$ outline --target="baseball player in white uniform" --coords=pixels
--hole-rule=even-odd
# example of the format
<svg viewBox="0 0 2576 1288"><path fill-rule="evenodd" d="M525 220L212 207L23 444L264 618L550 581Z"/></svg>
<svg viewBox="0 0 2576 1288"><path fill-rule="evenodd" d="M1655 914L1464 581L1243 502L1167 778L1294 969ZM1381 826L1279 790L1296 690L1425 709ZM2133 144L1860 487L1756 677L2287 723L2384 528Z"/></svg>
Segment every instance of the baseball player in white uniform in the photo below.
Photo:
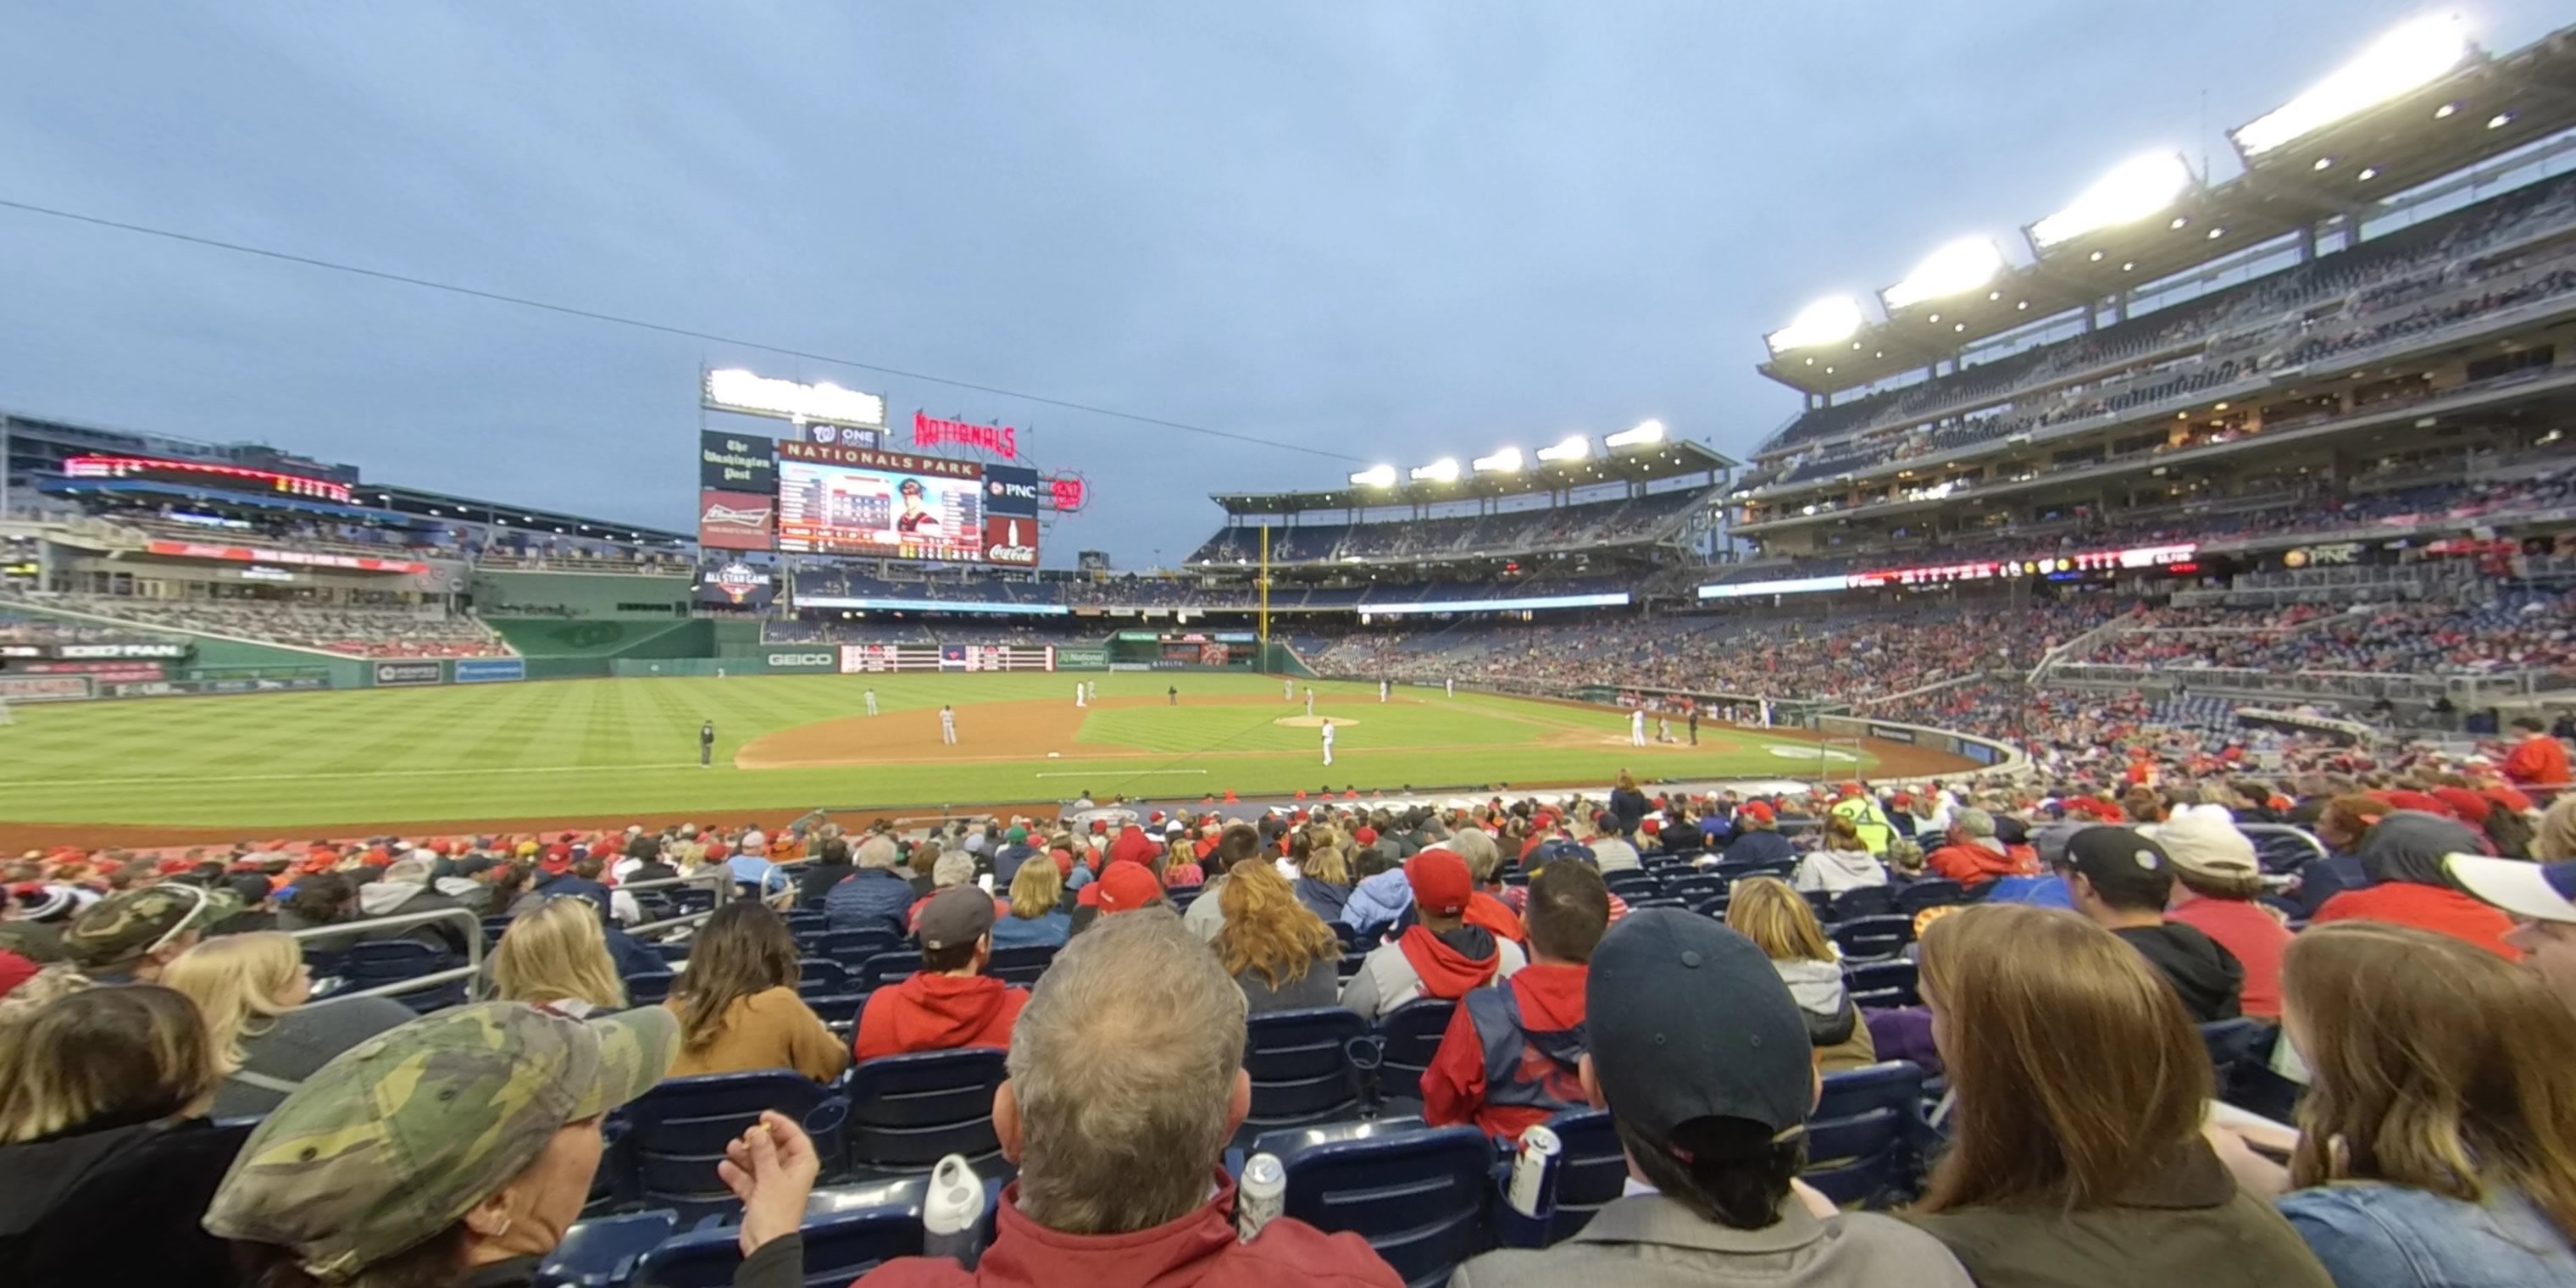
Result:
<svg viewBox="0 0 2576 1288"><path fill-rule="evenodd" d="M954 745L958 744L953 707L944 704L939 715L944 745Z"/></svg>
<svg viewBox="0 0 2576 1288"><path fill-rule="evenodd" d="M1631 738L1632 746L1642 747L1647 745L1645 730L1645 711L1640 707L1632 711L1631 724Z"/></svg>
<svg viewBox="0 0 2576 1288"><path fill-rule="evenodd" d="M1081 708L1087 706L1087 690L1084 682L1078 681L1076 688L1076 708Z"/></svg>
<svg viewBox="0 0 2576 1288"><path fill-rule="evenodd" d="M1335 738L1335 727L1327 717L1321 728L1323 764L1329 767L1333 762L1333 749Z"/></svg>
<svg viewBox="0 0 2576 1288"><path fill-rule="evenodd" d="M872 687L865 689L863 696L866 716L874 717L879 714L877 698Z"/></svg>
<svg viewBox="0 0 2576 1288"><path fill-rule="evenodd" d="M1388 681L1382 679L1380 683L1379 699L1382 704L1389 700L1390 685Z"/></svg>

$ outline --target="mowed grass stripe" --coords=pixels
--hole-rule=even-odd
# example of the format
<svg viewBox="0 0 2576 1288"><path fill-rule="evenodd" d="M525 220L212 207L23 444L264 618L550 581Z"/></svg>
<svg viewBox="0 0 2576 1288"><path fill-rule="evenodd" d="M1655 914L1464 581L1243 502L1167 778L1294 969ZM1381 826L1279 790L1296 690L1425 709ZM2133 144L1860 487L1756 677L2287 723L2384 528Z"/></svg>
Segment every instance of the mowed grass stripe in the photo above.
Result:
<svg viewBox="0 0 2576 1288"><path fill-rule="evenodd" d="M972 803L1065 798L1086 786L1191 799L1202 791L1284 791L1323 783L1318 732L1272 723L1304 712L1269 677L1184 673L1181 708L1162 704L1171 673L1095 674L1103 698L1145 698L1137 707L1091 709L1078 742L1049 749L975 708L992 702L1072 702L1073 675L670 677L19 707L19 725L0 732L0 818L296 829L404 821L707 810L752 815L824 805ZM1449 702L1433 690L1397 690L1413 700L1378 705L1372 685L1317 685L1320 713L1354 718L1338 737L1333 786L1603 780L1630 760L1618 714L1473 694ZM879 765L752 771L731 768L731 751L754 737L858 712L871 685L886 713L957 704L966 761L924 757ZM1651 753L1655 775L1770 776L1810 769L1763 752L1763 736L1706 732L1702 749ZM719 724L718 767L695 769L697 723L709 715ZM1605 735L1592 747L1532 746L1544 731L1568 728ZM1171 766L1209 769L1205 779L1156 778L1142 771ZM1220 706L1188 700L1232 692L1261 699Z"/></svg>

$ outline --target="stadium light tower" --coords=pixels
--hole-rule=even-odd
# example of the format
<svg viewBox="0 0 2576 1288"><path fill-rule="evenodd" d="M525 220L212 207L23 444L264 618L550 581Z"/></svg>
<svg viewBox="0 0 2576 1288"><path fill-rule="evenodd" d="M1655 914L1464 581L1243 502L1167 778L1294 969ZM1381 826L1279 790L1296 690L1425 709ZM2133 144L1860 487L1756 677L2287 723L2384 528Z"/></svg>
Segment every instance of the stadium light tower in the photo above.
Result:
<svg viewBox="0 0 2576 1288"><path fill-rule="evenodd" d="M1453 457L1445 457L1430 464L1409 470L1410 479L1417 482L1451 483L1457 480L1461 472L1458 460Z"/></svg>
<svg viewBox="0 0 2576 1288"><path fill-rule="evenodd" d="M2177 152L2163 151L2137 156L2113 168L2065 208L2032 224L2027 231L2035 247L2043 252L2093 232L2123 225L2152 216L2170 207L2195 180L2186 160Z"/></svg>
<svg viewBox="0 0 2576 1288"><path fill-rule="evenodd" d="M1617 449L1661 444L1666 439L1666 428L1660 420L1650 418L1629 430L1605 436L1604 448Z"/></svg>
<svg viewBox="0 0 2576 1288"><path fill-rule="evenodd" d="M1775 356L1799 349L1839 342L1850 338L1865 324L1857 299L1845 294L1819 299L1805 308L1785 327L1766 336L1766 342Z"/></svg>
<svg viewBox="0 0 2576 1288"><path fill-rule="evenodd" d="M1953 241L1932 252L1904 279L1880 292L1881 303L1892 313L1920 302L1942 299L1984 287L2006 267L2002 252L1991 238L1972 236Z"/></svg>
<svg viewBox="0 0 2576 1288"><path fill-rule="evenodd" d="M1540 461L1554 463L1582 461L1591 455L1588 437L1578 433L1570 436L1556 444L1539 450L1536 454Z"/></svg>
<svg viewBox="0 0 2576 1288"><path fill-rule="evenodd" d="M1479 473L1516 473L1522 470L1524 463L1522 452L1516 447L1507 447L1493 454L1472 460L1472 468Z"/></svg>
<svg viewBox="0 0 2576 1288"><path fill-rule="evenodd" d="M2431 83L2457 69L2477 53L2466 18L2456 13L2418 17L2387 32L2360 54L2282 106L2228 133L2241 155L2250 162L2328 126Z"/></svg>
<svg viewBox="0 0 2576 1288"><path fill-rule="evenodd" d="M1382 464L1348 475L1351 485L1376 488L1392 487L1397 479L1396 468L1390 464Z"/></svg>

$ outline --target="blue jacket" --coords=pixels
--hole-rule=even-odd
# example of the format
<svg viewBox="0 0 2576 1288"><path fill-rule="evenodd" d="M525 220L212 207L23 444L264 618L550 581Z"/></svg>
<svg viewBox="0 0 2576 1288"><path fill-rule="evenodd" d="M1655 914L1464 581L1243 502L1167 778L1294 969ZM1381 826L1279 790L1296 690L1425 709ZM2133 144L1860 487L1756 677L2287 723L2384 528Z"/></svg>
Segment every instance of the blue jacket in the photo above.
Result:
<svg viewBox="0 0 2576 1288"><path fill-rule="evenodd" d="M1353 888L1340 913L1339 920L1363 931L1377 930L1394 923L1412 904L1412 891L1403 869L1397 868L1366 878Z"/></svg>
<svg viewBox="0 0 2576 1288"><path fill-rule="evenodd" d="M1063 946L1069 938L1071 922L1068 912L1062 906L1038 918L1026 920L1015 915L999 918L993 925L991 935L993 948L1031 946Z"/></svg>
<svg viewBox="0 0 2576 1288"><path fill-rule="evenodd" d="M917 898L910 883L891 869L862 869L830 889L825 900L826 925L831 931L889 929L899 936L908 935L909 910Z"/></svg>
<svg viewBox="0 0 2576 1288"><path fill-rule="evenodd" d="M548 897L581 897L593 902L605 917L613 916L609 889L597 882L578 877L568 873L536 884L535 889Z"/></svg>
<svg viewBox="0 0 2576 1288"><path fill-rule="evenodd" d="M1723 853L1722 861L1730 863L1755 862L1794 862L1798 856L1795 848L1786 837L1775 831L1755 829L1747 831L1736 837Z"/></svg>
<svg viewBox="0 0 2576 1288"><path fill-rule="evenodd" d="M2296 1191L2281 1198L2277 1206L2329 1272L2338 1288L2538 1288L2576 1284L2576 1249L2523 1195L2494 1190L2483 1205L2378 1182L2349 1182Z"/></svg>
<svg viewBox="0 0 2576 1288"><path fill-rule="evenodd" d="M992 863L997 891L1006 890L1022 864L1029 858L1040 852L1033 847L1024 843L1004 846L995 856Z"/></svg>
<svg viewBox="0 0 2576 1288"><path fill-rule="evenodd" d="M1351 896L1351 887L1332 884L1310 877L1300 876L1294 884L1294 895L1302 905L1327 922L1339 920Z"/></svg>

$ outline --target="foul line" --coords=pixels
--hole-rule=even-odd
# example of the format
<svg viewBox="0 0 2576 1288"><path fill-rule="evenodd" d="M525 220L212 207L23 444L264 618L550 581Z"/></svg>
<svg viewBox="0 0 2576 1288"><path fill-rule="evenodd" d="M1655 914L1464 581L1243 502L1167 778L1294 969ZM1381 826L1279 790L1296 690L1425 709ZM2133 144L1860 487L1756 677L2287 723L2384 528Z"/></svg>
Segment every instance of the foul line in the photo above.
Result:
<svg viewBox="0 0 2576 1288"><path fill-rule="evenodd" d="M33 779L0 780L0 787L46 787L213 784L288 781L337 780L400 777L408 778L457 776L581 773L697 768L697 761L614 765L544 766L520 768L464 768L429 770L393 770L215 776Z"/></svg>

